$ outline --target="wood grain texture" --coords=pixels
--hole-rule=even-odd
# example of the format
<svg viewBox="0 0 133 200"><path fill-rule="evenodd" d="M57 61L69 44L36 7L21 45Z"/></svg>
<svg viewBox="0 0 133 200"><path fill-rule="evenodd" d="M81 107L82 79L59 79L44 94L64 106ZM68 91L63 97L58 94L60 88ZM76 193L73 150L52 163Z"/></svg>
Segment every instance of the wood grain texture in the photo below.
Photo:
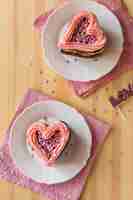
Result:
<svg viewBox="0 0 133 200"><path fill-rule="evenodd" d="M81 199L82 200L87 200L91 199L96 200L132 200L133 198L133 150L133 127L132 123L133 113L133 97L121 108L127 119L128 120L123 120L119 114L114 111L108 101L108 97L120 88L126 86L130 79L132 81L133 72L129 72L121 76L118 80L114 81L98 91L90 97L84 100L76 97L65 81L61 77L49 70L42 60L42 54L40 46L40 35L34 31L33 32L32 24L36 16L57 5L58 0L5 0L1 2L0 13L1 13L0 24L0 56L0 65L1 69L0 78L0 89L1 93L0 98L0 139L1 139L13 115L16 106L27 89L30 87L37 89L51 95L64 102L74 106L84 112L95 114L96 116L113 124L113 129L111 134L103 148L103 149L98 159L92 174L89 178ZM6 182L2 181L0 183L0 195L5 200L41 200L42 198L28 190L18 187ZM127 0L125 1L129 8L131 14L133 14L133 0ZM48 80L48 85L43 81L44 79Z"/></svg>

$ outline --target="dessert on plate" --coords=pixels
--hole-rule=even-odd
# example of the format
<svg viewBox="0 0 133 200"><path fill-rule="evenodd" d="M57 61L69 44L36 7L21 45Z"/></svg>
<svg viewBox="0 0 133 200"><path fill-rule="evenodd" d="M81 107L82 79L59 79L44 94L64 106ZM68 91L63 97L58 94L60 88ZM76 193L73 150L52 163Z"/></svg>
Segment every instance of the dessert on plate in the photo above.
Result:
<svg viewBox="0 0 133 200"><path fill-rule="evenodd" d="M61 52L66 54L75 55L82 57L89 57L94 56L103 52L104 51L107 40L107 39L106 35L101 27L95 14L91 12L85 11L81 11L81 12L74 16L70 22L65 28L65 32L64 30L60 37L57 45Z"/></svg>
<svg viewBox="0 0 133 200"><path fill-rule="evenodd" d="M55 164L56 161L60 156L69 141L70 137L70 130L68 126L65 122L61 121L57 121L49 119L43 119L33 123L28 129L26 135L26 141L28 149L33 156L38 159L42 161L45 165L49 166Z"/></svg>

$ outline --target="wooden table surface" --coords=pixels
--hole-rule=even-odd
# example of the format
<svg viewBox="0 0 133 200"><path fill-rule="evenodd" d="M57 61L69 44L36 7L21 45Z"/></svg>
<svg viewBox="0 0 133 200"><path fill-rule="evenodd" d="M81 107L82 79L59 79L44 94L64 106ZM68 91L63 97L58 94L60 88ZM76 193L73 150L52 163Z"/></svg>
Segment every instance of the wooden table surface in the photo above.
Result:
<svg viewBox="0 0 133 200"><path fill-rule="evenodd" d="M53 72L49 70L42 60L40 45L40 38L39 33L33 31L32 24L36 16L58 4L58 0L5 0L1 2L0 11L1 15L0 22L1 29L0 34L0 65L1 69L0 78L0 89L1 93L0 102L0 135L1 139L15 111L15 107L20 100L27 88L31 87L39 90L54 96L58 99L75 107L87 113L92 113L98 117L113 124L113 129L100 154L95 166L92 174L89 178L84 192L80 200L87 200L91 199L96 200L133 200L133 128L132 124L133 112L133 97L121 108L126 117L126 121L117 113L112 108L108 101L108 97L119 89L127 85L127 83L133 78L133 72L129 72L123 75L117 80L112 82L105 87L96 92L95 94L86 99L81 99L75 96L71 89L68 86L67 82ZM43 199L37 194L33 193L30 191L3 181L0 181L0 199L9 200L36 200ZM125 2L128 6L131 14L133 14L133 0L126 0ZM44 78L49 80L48 84L43 83Z"/></svg>

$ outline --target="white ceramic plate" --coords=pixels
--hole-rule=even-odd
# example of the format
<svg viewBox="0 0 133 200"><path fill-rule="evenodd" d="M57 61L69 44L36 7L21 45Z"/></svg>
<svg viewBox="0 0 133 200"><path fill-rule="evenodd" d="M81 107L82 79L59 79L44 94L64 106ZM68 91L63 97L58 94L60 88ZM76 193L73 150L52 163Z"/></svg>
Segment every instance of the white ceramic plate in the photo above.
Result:
<svg viewBox="0 0 133 200"><path fill-rule="evenodd" d="M90 130L85 120L80 113L78 113L74 108L57 101L53 101L49 100L51 101L47 101L36 103L24 110L24 112L18 116L12 127L11 132L11 139L10 148L12 157L16 164L19 169L27 176L38 182L43 182L49 184L59 183L67 181L71 179L78 174L81 169L85 166L90 156L92 140ZM57 162L55 166L51 167L44 166L44 165L33 157L29 152L26 145L26 131L29 126L34 122L44 117L51 117L56 119L65 121L68 124L72 131L71 139L70 142Z"/></svg>
<svg viewBox="0 0 133 200"><path fill-rule="evenodd" d="M69 4L66 5L62 8L57 9L55 12L50 15L42 33L42 40L43 56L49 67L50 67L63 76L65 79L77 81L84 81L95 80L103 76L111 71L116 65L119 59L123 49L123 35L121 26L116 16L108 9L104 6L94 1L84 0L83 1L79 0L71 0ZM67 55L62 54L57 47L58 37L59 39L60 32L65 25L69 22L71 18L81 10L86 10L91 11L95 13L99 20L101 25L105 31L107 35L108 39L108 43L106 49L103 54L97 56L93 58L79 58Z"/></svg>

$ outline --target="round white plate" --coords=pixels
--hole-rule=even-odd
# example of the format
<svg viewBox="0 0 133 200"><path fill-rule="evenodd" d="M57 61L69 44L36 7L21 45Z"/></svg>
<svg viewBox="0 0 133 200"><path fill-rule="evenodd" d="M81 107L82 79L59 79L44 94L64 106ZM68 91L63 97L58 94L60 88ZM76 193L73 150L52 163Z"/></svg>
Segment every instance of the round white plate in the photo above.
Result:
<svg viewBox="0 0 133 200"><path fill-rule="evenodd" d="M123 35L121 26L117 18L109 9L102 5L93 1L85 0L84 1L78 0L72 0L63 7L58 9L50 15L42 33L42 40L43 56L49 67L50 67L63 76L65 79L77 81L84 81L95 80L105 75L111 71L116 65L119 59L123 49ZM80 58L72 56L62 54L57 47L57 43L59 38L60 32L65 25L70 21L73 16L83 10L91 11L95 13L99 20L101 25L106 33L108 38L108 43L104 53L93 58Z"/></svg>
<svg viewBox="0 0 133 200"><path fill-rule="evenodd" d="M43 182L49 184L59 183L67 181L71 179L81 171L81 170L86 164L90 156L92 142L91 133L87 123L80 113L79 113L73 108L60 102L56 101L49 100L37 103L36 103L24 110L24 112L18 116L12 127L11 132L11 138L10 149L12 157L15 162L17 167L27 176L38 182ZM26 131L29 126L34 122L45 117L54 118L58 120L62 120L66 122L72 130L71 139L68 145L60 158L57 162L54 167L49 167L42 165L42 163L35 159L29 152L26 143Z"/></svg>

